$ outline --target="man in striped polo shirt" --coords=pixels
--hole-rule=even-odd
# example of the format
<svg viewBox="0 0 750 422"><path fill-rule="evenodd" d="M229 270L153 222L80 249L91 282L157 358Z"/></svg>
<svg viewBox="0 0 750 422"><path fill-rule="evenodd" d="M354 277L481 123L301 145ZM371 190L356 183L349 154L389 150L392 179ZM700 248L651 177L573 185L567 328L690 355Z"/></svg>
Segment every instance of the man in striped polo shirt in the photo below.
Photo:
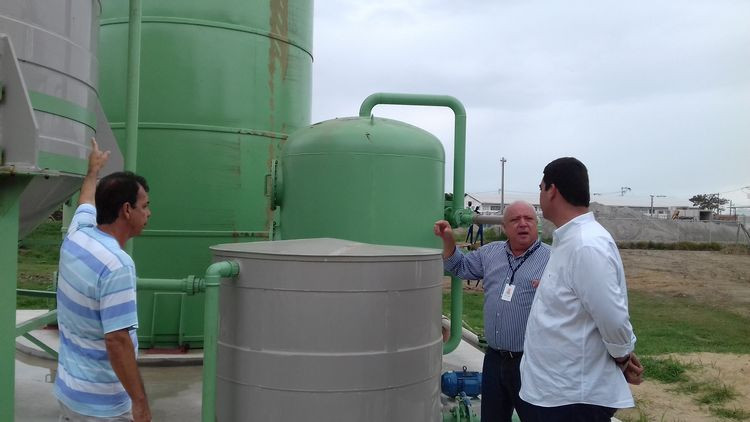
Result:
<svg viewBox="0 0 750 422"><path fill-rule="evenodd" d="M463 254L458 251L450 224L443 220L436 222L434 228L435 234L443 240L444 270L463 279L483 279L484 295L484 330L488 345L483 364L481 415L482 421L511 421L514 407L523 420L523 408L519 407L520 374L519 366L522 355L526 325L535 292L536 284L541 277L550 255L550 248L538 240L536 212L529 203L518 201L505 208L503 225L509 241L492 242L468 254Z"/></svg>
<svg viewBox="0 0 750 422"><path fill-rule="evenodd" d="M60 346L57 375L54 390L61 407L60 421L151 421L150 410L136 360L138 344L136 334L137 321L135 288L136 277L133 259L122 250L127 240L141 233L150 215L147 183L143 178L129 172L119 172L106 176L97 184L98 173L107 161L110 152L101 152L93 139L88 170L81 188L79 203L61 248L57 291Z"/></svg>

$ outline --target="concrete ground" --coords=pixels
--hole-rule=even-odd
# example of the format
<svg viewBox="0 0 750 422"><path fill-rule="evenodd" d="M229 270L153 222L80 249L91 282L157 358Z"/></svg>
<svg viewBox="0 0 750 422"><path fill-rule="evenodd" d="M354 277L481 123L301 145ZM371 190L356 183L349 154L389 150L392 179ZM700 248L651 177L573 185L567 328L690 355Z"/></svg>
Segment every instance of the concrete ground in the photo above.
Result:
<svg viewBox="0 0 750 422"><path fill-rule="evenodd" d="M139 358L141 371L150 401L154 421L200 421L202 382L202 354L194 352L190 355L164 355L146 354L141 352ZM16 342L15 387L16 421L43 422L56 422L58 418L58 403L52 391L56 362L26 339L19 337ZM443 357L443 371L461 370L465 365L469 371L481 371L483 353L467 343L462 341L455 351ZM59 343L56 330L36 330L30 333L57 351ZM45 311L17 311L17 322L21 322L39 315ZM472 406L479 415L479 400ZM158 366L167 362L170 366ZM443 396L443 402L447 403L447 398ZM176 361L182 366L174 366Z"/></svg>

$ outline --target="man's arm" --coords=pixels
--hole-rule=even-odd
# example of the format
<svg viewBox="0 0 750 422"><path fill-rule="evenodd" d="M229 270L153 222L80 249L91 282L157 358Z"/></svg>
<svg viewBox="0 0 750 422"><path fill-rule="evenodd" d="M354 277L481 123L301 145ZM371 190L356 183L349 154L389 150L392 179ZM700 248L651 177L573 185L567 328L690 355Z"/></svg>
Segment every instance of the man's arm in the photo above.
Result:
<svg viewBox="0 0 750 422"><path fill-rule="evenodd" d="M610 355L614 358L621 358L626 357L633 351L635 344L635 338L629 318L625 285L620 285L618 267L615 261L598 249L591 247L583 247L577 252L573 262L572 287L579 298L583 306L592 318Z"/></svg>
<svg viewBox="0 0 750 422"><path fill-rule="evenodd" d="M145 390L139 371L135 357L135 350L128 329L122 329L105 334L105 342L109 360L113 369L121 383L130 397L133 405L132 410L134 422L151 421L151 415Z"/></svg>
<svg viewBox="0 0 750 422"><path fill-rule="evenodd" d="M89 156L88 165L88 170L82 184L79 198L78 205L85 204L95 204L95 191L99 173L106 163L110 155L110 151L103 152L99 150L98 145L94 138L91 138L92 150Z"/></svg>

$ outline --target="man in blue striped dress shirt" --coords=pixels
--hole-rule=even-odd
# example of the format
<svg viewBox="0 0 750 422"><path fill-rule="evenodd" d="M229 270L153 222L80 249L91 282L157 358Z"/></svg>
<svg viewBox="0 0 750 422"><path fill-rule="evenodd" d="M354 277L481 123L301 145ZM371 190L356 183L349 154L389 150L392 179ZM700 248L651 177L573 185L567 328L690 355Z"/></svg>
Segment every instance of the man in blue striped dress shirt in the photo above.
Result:
<svg viewBox="0 0 750 422"><path fill-rule="evenodd" d="M136 360L138 344L136 334L137 320L135 287L136 277L133 259L122 250L127 240L141 233L150 215L147 183L143 178L129 172L114 173L102 179L97 186L98 173L107 161L110 152L101 152L93 139L88 170L81 188L79 203L61 248L57 291L60 346L57 375L54 390L61 407L60 421L151 421L150 410Z"/></svg>
<svg viewBox="0 0 750 422"><path fill-rule="evenodd" d="M436 222L434 228L435 234L443 240L444 270L463 279L482 279L484 288L484 330L488 345L483 364L481 418L484 422L511 421L514 407L523 420L523 408L519 407L520 374L519 366L522 355L526 325L535 292L536 284L541 277L550 255L550 248L538 240L536 213L530 204L518 201L506 208L503 219L503 225L509 241L492 242L468 254L459 253L449 222L443 220Z"/></svg>

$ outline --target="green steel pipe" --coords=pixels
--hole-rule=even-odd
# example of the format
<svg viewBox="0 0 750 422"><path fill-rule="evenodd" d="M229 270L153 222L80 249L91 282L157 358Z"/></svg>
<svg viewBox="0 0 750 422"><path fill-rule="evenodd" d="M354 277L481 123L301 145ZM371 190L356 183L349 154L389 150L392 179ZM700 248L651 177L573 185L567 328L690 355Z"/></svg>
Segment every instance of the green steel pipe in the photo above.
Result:
<svg viewBox="0 0 750 422"><path fill-rule="evenodd" d="M466 112L464 106L459 100L452 96L387 93L376 93L369 96L363 101L359 113L359 117L370 117L375 106L381 104L428 106L439 106L451 108L455 115L454 136L454 161L453 184L453 196L452 207L454 211L451 222L454 226L471 224L473 213L469 210L465 209L463 204L464 192L466 128ZM451 283L451 323L450 338L443 346L443 354L447 354L455 350L461 339L462 313L462 285L460 279L453 277Z"/></svg>
<svg viewBox="0 0 750 422"><path fill-rule="evenodd" d="M139 107L140 69L141 45L141 31L142 11L141 0L130 0L129 15L128 38L128 57L127 80L126 107L126 136L124 162L125 170L136 172Z"/></svg>
<svg viewBox="0 0 750 422"><path fill-rule="evenodd" d="M31 319L27 321L16 325L15 337L21 336L31 331L43 326L53 323L57 323L57 310L53 310L37 317Z"/></svg>
<svg viewBox="0 0 750 422"><path fill-rule="evenodd" d="M56 291L31 290L33 289L16 289L16 293L18 296L37 297L52 298L50 299L56 298Z"/></svg>
<svg viewBox="0 0 750 422"><path fill-rule="evenodd" d="M220 261L208 267L205 276L204 340L203 386L202 397L202 422L215 422L216 416L216 377L219 303L219 287L221 278L234 277L239 274L239 264L234 261Z"/></svg>
<svg viewBox="0 0 750 422"><path fill-rule="evenodd" d="M443 346L443 354L448 354L457 348L461 340L462 330L462 313L463 303L462 290L463 292L462 280L457 277L453 276L451 278L451 304L450 327L450 336L447 342Z"/></svg>
<svg viewBox="0 0 750 422"><path fill-rule="evenodd" d="M191 295L195 294L201 291L205 288L203 280L190 275L182 279L159 279L137 278L137 286L138 290L148 290L174 292L179 292Z"/></svg>
<svg viewBox="0 0 750 422"><path fill-rule="evenodd" d="M18 241L20 210L20 196L33 177L22 175L8 175L0 174L0 234L0 289L0 421L14 421L15 349L15 324L16 300L15 289L17 284Z"/></svg>
<svg viewBox="0 0 750 422"><path fill-rule="evenodd" d="M455 226L461 219L464 207L463 203L465 184L465 155L466 133L466 112L464 106L459 100L452 96L388 93L376 93L367 97L360 106L359 117L370 117L373 108L379 104L430 106L441 106L451 108L455 115L454 134L454 161L453 184L453 198L452 207L454 211L454 217L451 223Z"/></svg>

